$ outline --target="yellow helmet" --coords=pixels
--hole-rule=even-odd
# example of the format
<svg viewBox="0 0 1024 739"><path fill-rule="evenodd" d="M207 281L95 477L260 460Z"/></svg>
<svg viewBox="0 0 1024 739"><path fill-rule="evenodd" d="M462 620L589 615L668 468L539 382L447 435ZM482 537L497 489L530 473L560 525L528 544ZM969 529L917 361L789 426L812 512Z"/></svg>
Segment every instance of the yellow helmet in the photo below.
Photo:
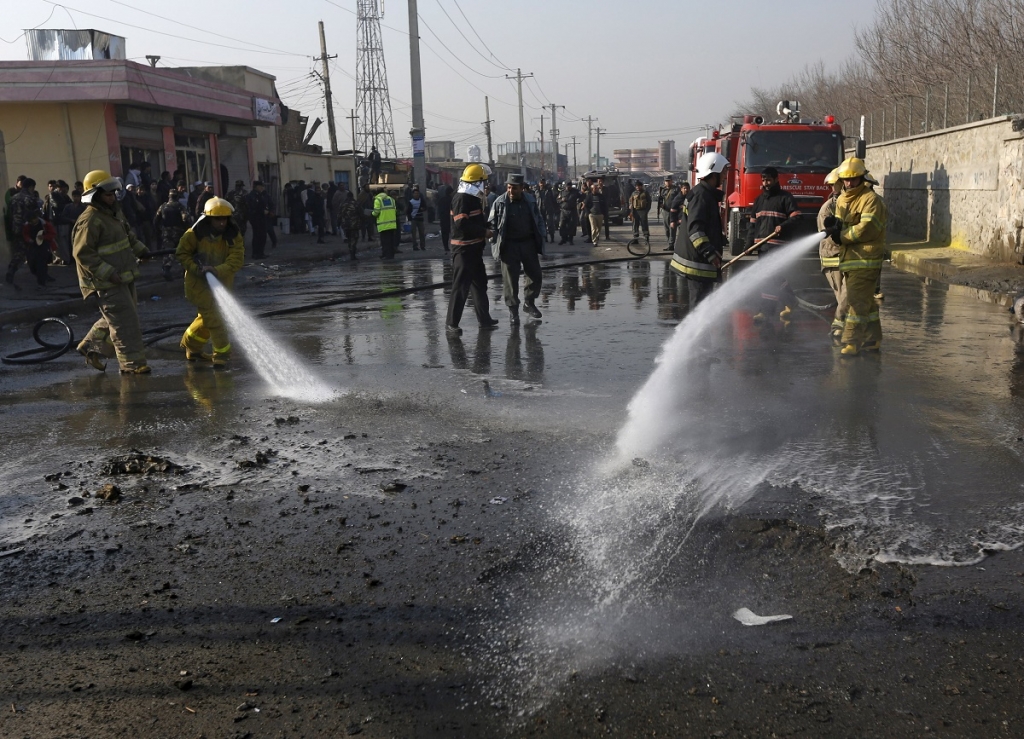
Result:
<svg viewBox="0 0 1024 739"><path fill-rule="evenodd" d="M234 207L225 199L217 197L213 197L206 201L203 215L207 217L230 217L234 212Z"/></svg>
<svg viewBox="0 0 1024 739"><path fill-rule="evenodd" d="M864 160L856 157L850 157L843 161L838 170L838 175L839 179L851 179L864 176L867 172Z"/></svg>
<svg viewBox="0 0 1024 739"><path fill-rule="evenodd" d="M93 170L86 175L83 181L84 192L81 200L86 203L91 203L94 194L99 190L110 192L122 189L123 185L121 179L113 176L107 171L101 170Z"/></svg>
<svg viewBox="0 0 1024 739"><path fill-rule="evenodd" d="M839 178L839 168L837 167L830 172L824 179L824 183L830 185L834 185L838 182Z"/></svg>
<svg viewBox="0 0 1024 739"><path fill-rule="evenodd" d="M483 166L479 163L470 163L465 169L461 177L461 180L467 182L477 182L488 179L488 174Z"/></svg>

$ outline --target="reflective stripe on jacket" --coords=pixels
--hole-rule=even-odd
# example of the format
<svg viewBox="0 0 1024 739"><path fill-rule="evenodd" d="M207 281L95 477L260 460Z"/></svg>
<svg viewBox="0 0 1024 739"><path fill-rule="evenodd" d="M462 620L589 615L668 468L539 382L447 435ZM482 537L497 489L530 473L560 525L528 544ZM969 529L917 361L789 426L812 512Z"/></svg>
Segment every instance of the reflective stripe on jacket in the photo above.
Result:
<svg viewBox="0 0 1024 739"><path fill-rule="evenodd" d="M109 279L115 274L119 276L122 283L134 281L140 274L137 256L147 252L146 247L135 238L116 203L111 211L100 205L89 205L75 223L72 237L74 257L76 261L80 288L84 298L95 292L113 288L116 284Z"/></svg>
<svg viewBox="0 0 1024 739"><path fill-rule="evenodd" d="M374 198L373 215L376 218L378 231L384 231L395 230L397 227L397 210L396 201L388 195L381 193Z"/></svg>
<svg viewBox="0 0 1024 739"><path fill-rule="evenodd" d="M840 269L845 272L860 269L881 269L884 255L887 218L887 209L883 200L873 189L869 183L865 182L859 186L840 194L836 206L836 215L843 224L841 235L842 247L840 253Z"/></svg>

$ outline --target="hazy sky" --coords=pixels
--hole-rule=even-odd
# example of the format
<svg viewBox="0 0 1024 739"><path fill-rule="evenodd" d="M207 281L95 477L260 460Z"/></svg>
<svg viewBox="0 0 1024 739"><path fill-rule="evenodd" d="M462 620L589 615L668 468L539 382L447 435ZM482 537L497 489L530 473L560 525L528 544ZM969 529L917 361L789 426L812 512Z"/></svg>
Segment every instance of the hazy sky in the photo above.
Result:
<svg viewBox="0 0 1024 739"><path fill-rule="evenodd" d="M494 144L518 140L517 94L504 66L536 75L524 85L526 139L537 140L543 112L546 138L550 128L549 111L541 111L541 104L565 105L557 112L561 145L577 135L579 162L586 159L588 114L609 134L602 136L602 156L617 148L655 146L659 139L674 139L681 150L704 125L724 119L753 86L777 85L822 57L839 62L854 52L853 29L871 21L870 7L854 18L848 3L795 0L781 2L738 0L726 5L675 0L519 0L515 2L483 2L479 0L419 0L423 93L427 140L456 140L458 157L474 142L484 149L484 95L490 95ZM282 100L312 118L325 115L321 88L310 73L319 50L317 21L324 20L329 54L336 54L331 73L340 148L351 146L349 113L355 104L356 0L227 0L223 2L124 0L0 0L0 60L26 60L25 28L95 28L126 37L128 58L145 63L145 54L161 54L161 65L244 64L275 75ZM408 13L407 0L384 0L383 39L398 151L409 153L410 105ZM327 144L327 125L323 125L313 142Z"/></svg>

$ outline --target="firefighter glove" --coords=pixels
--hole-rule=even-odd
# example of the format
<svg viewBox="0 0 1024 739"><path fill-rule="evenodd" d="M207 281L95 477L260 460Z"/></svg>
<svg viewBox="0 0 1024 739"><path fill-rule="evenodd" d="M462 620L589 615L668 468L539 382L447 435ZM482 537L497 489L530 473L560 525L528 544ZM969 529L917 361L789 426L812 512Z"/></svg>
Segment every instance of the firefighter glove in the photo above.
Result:
<svg viewBox="0 0 1024 739"><path fill-rule="evenodd" d="M831 238L835 243L840 243L840 235L843 228L842 222L836 216L829 216L824 219L823 224L824 227L823 232L825 236Z"/></svg>

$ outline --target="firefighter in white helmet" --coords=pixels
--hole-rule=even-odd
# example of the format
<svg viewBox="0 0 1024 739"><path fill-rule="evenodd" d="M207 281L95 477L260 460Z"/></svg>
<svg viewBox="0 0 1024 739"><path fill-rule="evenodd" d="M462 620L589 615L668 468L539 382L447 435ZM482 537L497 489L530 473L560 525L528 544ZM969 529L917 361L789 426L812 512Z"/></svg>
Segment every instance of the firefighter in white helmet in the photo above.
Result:
<svg viewBox="0 0 1024 739"><path fill-rule="evenodd" d="M679 223L685 223L685 233L677 237L671 267L686 277L691 310L710 293L714 285L720 278L721 259L726 242L723 231L719 205L724 193L719 189L723 182L728 160L720 154L709 151L697 160L696 173L699 182L691 191L685 207L687 217Z"/></svg>
<svg viewBox="0 0 1024 739"><path fill-rule="evenodd" d="M827 224L825 232L840 248L839 268L846 286L848 305L841 341L843 345L841 353L845 357L852 357L863 351L879 351L882 337L877 303L874 296L884 256L887 215L887 208L881 197L873 190L864 161L856 156L845 160L838 169L838 178L843 182L843 190L837 200L835 217Z"/></svg>
<svg viewBox="0 0 1024 739"><path fill-rule="evenodd" d="M107 368L103 358L117 358L121 373L144 374L150 373L137 310L136 280L140 274L137 260L148 256L148 249L134 235L120 209L116 194L123 186L121 180L102 170L88 172L83 181L84 192L81 200L89 205L75 223L72 234L73 252L77 267L80 288L84 298L96 293L101 316L76 349L86 357L87 364L102 372Z"/></svg>
<svg viewBox="0 0 1024 739"><path fill-rule="evenodd" d="M184 349L187 361L209 361L217 368L226 366L230 357L231 346L226 326L218 308L207 275L211 275L228 289L232 288L235 275L244 263L244 239L233 218L234 208L227 200L214 196L205 202L203 214L182 237L177 246L175 256L185 269L185 296L198 310L198 315L182 336L180 346ZM207 342L212 343L212 353L203 352Z"/></svg>

